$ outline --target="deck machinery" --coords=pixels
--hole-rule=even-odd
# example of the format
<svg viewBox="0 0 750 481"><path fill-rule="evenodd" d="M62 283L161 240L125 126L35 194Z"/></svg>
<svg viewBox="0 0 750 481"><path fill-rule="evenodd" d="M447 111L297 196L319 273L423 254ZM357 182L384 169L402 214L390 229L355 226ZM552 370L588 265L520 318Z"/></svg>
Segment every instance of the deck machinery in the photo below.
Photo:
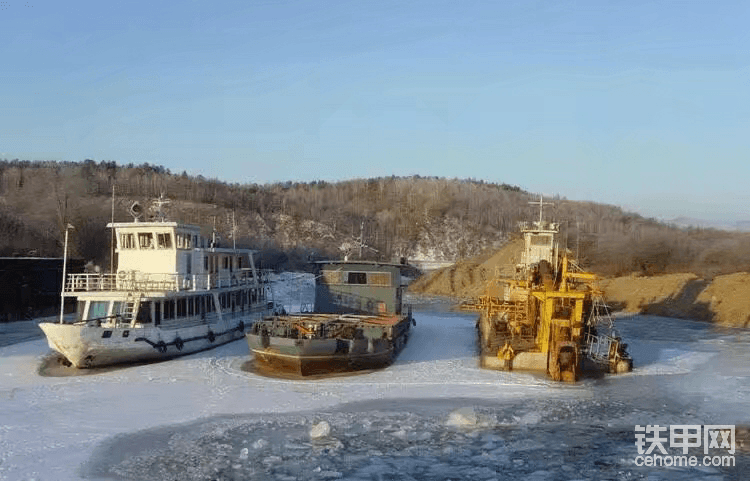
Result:
<svg viewBox="0 0 750 481"><path fill-rule="evenodd" d="M593 273L583 271L569 258L567 250L560 251L557 239L560 224L542 221L542 200L539 200L540 216L538 221L521 225L524 242L524 249L513 278L503 278L498 275L488 283L484 294L473 304L473 308L480 311L478 325L481 353L480 363L483 368L502 370L526 370L546 372L553 380L575 382L584 370L592 369L612 373L620 373L632 370L632 360L618 335Z"/></svg>

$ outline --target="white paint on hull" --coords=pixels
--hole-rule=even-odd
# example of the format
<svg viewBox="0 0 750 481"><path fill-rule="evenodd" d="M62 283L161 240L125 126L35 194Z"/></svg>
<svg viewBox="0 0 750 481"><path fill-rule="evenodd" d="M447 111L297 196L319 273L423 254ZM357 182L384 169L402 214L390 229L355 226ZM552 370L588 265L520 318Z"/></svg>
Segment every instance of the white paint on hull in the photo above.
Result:
<svg viewBox="0 0 750 481"><path fill-rule="evenodd" d="M158 326L140 327L123 327L111 328L73 324L41 323L40 328L44 331L50 347L63 355L77 368L95 367L122 363L160 360L188 354L212 348L242 338L244 334L239 328L240 322L244 322L244 329L248 329L257 319L263 316L261 312L254 315L225 320L214 323L171 328L163 328ZM182 350L175 343L176 339L182 340ZM208 338L210 331L215 336L212 343ZM161 341L165 348L160 351L157 346ZM112 335L103 339L105 331L109 331Z"/></svg>

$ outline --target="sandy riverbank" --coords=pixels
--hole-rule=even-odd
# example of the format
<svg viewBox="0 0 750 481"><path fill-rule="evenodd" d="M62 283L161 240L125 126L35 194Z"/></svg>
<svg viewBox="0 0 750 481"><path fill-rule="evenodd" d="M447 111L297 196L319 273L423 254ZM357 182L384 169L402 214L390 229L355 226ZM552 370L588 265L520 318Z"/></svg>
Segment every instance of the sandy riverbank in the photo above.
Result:
<svg viewBox="0 0 750 481"><path fill-rule="evenodd" d="M691 273L680 273L655 276L643 276L633 275L599 280L608 302L615 310L636 313L650 314L714 322L727 326L744 327L750 325L750 273L740 272L704 280ZM475 298L483 293L487 282L497 274L504 276L512 276L513 266L520 257L523 241L517 240L493 253L460 261L453 265L432 272L418 279L410 286L409 291L414 293L462 298Z"/></svg>

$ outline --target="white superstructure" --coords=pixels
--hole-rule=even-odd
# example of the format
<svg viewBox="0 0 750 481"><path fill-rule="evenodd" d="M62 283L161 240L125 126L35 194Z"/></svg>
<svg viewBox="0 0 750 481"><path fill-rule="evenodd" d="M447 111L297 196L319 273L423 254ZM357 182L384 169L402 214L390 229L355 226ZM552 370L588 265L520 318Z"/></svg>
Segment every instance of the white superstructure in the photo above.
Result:
<svg viewBox="0 0 750 481"><path fill-rule="evenodd" d="M107 224L115 230L118 265L115 273L70 274L65 281L62 296L77 298L76 319L71 323L40 323L51 348L61 352L75 367L89 367L115 363L165 358L210 348L242 337L244 330L257 320L270 313L267 283L254 264L253 251L244 249L218 248L202 236L198 226L163 221L133 222Z"/></svg>

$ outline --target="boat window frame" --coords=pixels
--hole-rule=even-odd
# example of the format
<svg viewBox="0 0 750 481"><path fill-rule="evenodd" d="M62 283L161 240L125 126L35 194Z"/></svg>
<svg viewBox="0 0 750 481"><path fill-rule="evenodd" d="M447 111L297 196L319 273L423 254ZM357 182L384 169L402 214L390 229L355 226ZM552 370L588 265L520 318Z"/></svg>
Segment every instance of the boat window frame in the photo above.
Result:
<svg viewBox="0 0 750 481"><path fill-rule="evenodd" d="M532 234L530 237L530 246L535 247L550 248L553 243L553 238L551 235L543 234ZM543 239L544 243L538 242Z"/></svg>
<svg viewBox="0 0 750 481"><path fill-rule="evenodd" d="M174 303L174 299L164 299L162 309L162 320L170 320L175 319L176 307Z"/></svg>
<svg viewBox="0 0 750 481"><path fill-rule="evenodd" d="M75 322L80 322L84 320L88 305L88 301L78 299L76 305L76 311Z"/></svg>
<svg viewBox="0 0 750 481"><path fill-rule="evenodd" d="M125 250L131 250L136 249L136 241L134 233L122 232L120 235L120 249Z"/></svg>
<svg viewBox="0 0 750 481"><path fill-rule="evenodd" d="M367 272L363 271L348 271L347 273L346 284L351 285L368 285L368 279Z"/></svg>
<svg viewBox="0 0 750 481"><path fill-rule="evenodd" d="M142 324L153 324L153 315L151 307L152 307L152 301L142 301L140 303L138 311L136 315L136 321Z"/></svg>
<svg viewBox="0 0 750 481"><path fill-rule="evenodd" d="M90 300L89 303L86 314L86 320L101 319L106 318L110 311L111 305L111 301L107 300L103 301L99 300ZM102 314L92 317L91 312L92 307L95 307L99 309L99 312L94 311L94 314ZM104 307L103 311L99 308ZM93 305L96 303L96 306Z"/></svg>
<svg viewBox="0 0 750 481"><path fill-rule="evenodd" d="M160 249L172 249L172 237L171 232L166 232L164 233L157 233L157 247Z"/></svg>
<svg viewBox="0 0 750 481"><path fill-rule="evenodd" d="M155 246L153 232L138 232L138 245L139 249L144 250L148 250L155 249Z"/></svg>

